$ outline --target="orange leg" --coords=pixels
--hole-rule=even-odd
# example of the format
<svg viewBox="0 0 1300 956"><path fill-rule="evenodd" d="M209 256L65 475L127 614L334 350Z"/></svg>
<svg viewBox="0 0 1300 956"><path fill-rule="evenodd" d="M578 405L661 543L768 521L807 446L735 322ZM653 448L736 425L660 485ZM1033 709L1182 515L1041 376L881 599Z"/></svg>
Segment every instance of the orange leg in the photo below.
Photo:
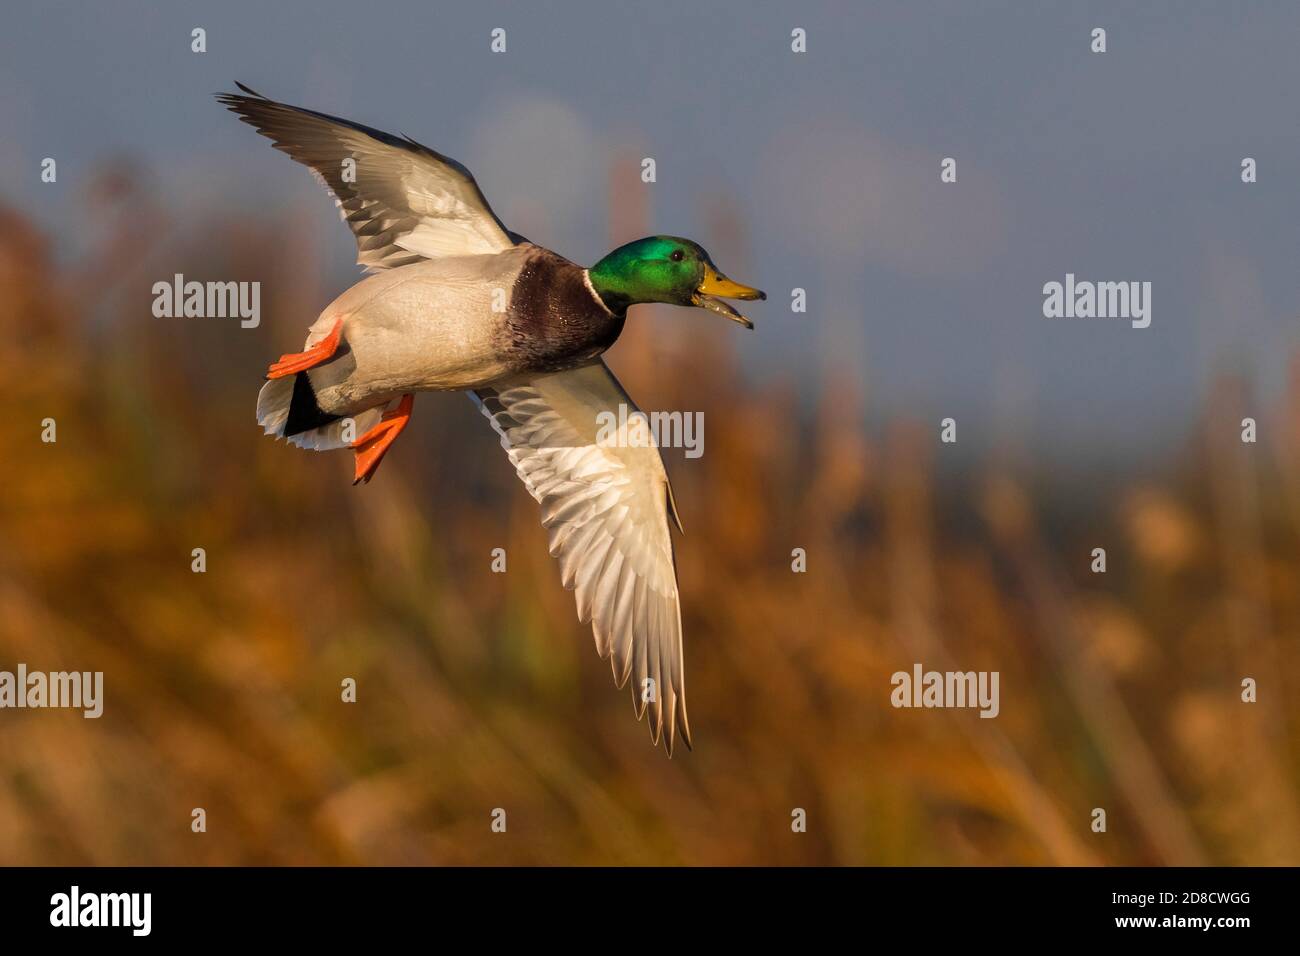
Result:
<svg viewBox="0 0 1300 956"><path fill-rule="evenodd" d="M290 376L317 366L329 360L334 354L340 344L343 323L343 319L339 319L329 334L310 348L303 352L282 355L279 361L270 366L266 376L269 380Z"/></svg>
<svg viewBox="0 0 1300 956"><path fill-rule="evenodd" d="M404 394L395 409L384 414L381 420L366 433L351 444L355 454L355 471L354 484L370 481L387 451L409 421L413 405L413 394Z"/></svg>

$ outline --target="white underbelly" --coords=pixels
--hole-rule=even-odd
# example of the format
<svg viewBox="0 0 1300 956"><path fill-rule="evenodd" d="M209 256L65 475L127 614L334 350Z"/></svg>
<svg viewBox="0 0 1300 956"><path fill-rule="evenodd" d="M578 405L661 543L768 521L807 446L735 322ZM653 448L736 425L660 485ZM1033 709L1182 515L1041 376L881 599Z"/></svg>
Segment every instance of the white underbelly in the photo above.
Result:
<svg viewBox="0 0 1300 956"><path fill-rule="evenodd" d="M502 315L492 309L493 289L480 283L460 283L418 278L394 284L359 304L355 310L344 315L343 339L345 344L337 358L309 373L319 406L330 414L348 415L408 392L469 389L486 385L510 373L497 332ZM351 305L346 294L335 305Z"/></svg>

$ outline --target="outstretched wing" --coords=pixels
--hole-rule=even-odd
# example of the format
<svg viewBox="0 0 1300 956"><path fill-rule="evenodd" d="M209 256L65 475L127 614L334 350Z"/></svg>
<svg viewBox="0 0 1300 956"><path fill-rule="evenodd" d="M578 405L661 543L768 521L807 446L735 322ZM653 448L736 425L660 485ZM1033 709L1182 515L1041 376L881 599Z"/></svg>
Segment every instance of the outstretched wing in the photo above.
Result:
<svg viewBox="0 0 1300 956"><path fill-rule="evenodd" d="M669 522L675 516L667 476L646 422L603 361L574 370L544 375L473 393L498 434L525 487L541 506L543 526L549 530L550 554L559 559L564 587L575 590L579 619L592 622L597 652L610 661L616 683L621 688L633 676L632 692L638 720L648 711L652 740L672 754L677 732L691 745L685 698L680 608Z"/></svg>
<svg viewBox="0 0 1300 956"><path fill-rule="evenodd" d="M467 167L408 138L400 138L349 121L273 101L237 83L243 94L219 93L217 99L293 159L309 167L332 194L357 241L359 265L372 272L442 256L499 252L514 245L517 239L496 217Z"/></svg>

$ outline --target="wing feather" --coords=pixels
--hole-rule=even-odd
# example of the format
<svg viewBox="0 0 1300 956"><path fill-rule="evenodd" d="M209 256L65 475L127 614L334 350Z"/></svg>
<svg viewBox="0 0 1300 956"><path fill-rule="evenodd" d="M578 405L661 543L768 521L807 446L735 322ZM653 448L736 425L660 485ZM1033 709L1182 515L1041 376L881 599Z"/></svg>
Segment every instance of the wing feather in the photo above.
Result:
<svg viewBox="0 0 1300 956"><path fill-rule="evenodd" d="M238 84L243 93L218 93L219 101L297 162L306 165L318 181L331 192L358 245L358 263L371 273L441 256L489 254L508 249L521 238L509 232L494 214L469 170L458 162L406 137L399 137L343 119L274 101Z"/></svg>
<svg viewBox="0 0 1300 956"><path fill-rule="evenodd" d="M623 687L631 676L634 707L638 720L648 713L652 741L663 743L670 756L679 732L689 748L691 741L686 709L679 598L669 522L674 519L668 480L657 448L649 441L644 419L602 361L579 369L539 376L472 393L491 422L527 491L539 502L543 526L548 530L550 553L558 559L563 586L573 589L579 620L591 623L599 657L609 660L616 685ZM628 423L616 441L600 441L601 412ZM619 404L627 405L627 413L619 415Z"/></svg>

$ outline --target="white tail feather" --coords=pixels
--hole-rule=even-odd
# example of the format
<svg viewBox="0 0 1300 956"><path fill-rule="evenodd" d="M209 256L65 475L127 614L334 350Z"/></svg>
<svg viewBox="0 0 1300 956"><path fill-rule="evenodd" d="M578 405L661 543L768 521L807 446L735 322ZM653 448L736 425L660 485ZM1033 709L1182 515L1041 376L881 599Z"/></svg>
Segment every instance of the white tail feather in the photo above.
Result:
<svg viewBox="0 0 1300 956"><path fill-rule="evenodd" d="M286 439L289 443L308 450L322 451L348 447L351 441L362 436L381 420L384 405L362 411L354 416L335 421L323 426L286 437L283 433L288 416L294 389L294 376L267 380L260 390L257 405L257 420L267 435ZM344 436L350 421L351 427L347 441Z"/></svg>

